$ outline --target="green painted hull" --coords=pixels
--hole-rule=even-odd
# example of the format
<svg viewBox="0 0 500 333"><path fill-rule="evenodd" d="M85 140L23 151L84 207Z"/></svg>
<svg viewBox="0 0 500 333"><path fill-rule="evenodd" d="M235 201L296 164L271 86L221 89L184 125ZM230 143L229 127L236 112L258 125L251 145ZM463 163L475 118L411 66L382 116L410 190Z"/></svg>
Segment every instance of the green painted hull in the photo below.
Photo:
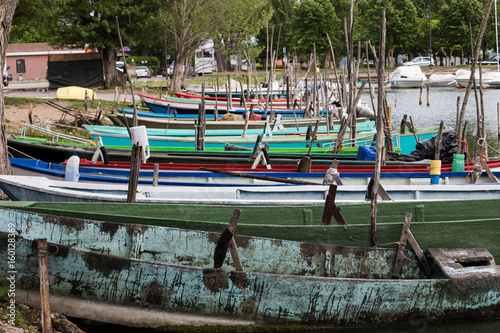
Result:
<svg viewBox="0 0 500 333"><path fill-rule="evenodd" d="M406 211L413 214L411 229L422 247L483 247L488 249L496 258L500 258L500 199L489 199L485 200L462 200L414 202L378 202L377 207L377 231L378 243L394 247L400 235ZM370 246L370 203L341 205L341 212L349 225L345 226L336 225L334 220L331 225L321 225L323 210L322 206L274 206L244 207L238 226L238 234L319 243L355 246ZM231 217L234 207L213 205L136 204L102 203L8 202L1 202L0 206L50 214L115 222L162 226L221 232Z"/></svg>

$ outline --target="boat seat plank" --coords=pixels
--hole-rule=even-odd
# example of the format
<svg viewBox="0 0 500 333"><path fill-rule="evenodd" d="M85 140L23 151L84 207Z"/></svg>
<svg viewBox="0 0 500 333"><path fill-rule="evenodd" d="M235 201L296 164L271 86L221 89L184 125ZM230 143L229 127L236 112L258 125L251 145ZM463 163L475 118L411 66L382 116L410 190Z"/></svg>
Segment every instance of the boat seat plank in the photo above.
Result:
<svg viewBox="0 0 500 333"><path fill-rule="evenodd" d="M474 276L483 277L491 276L500 277L500 266L495 266L494 258L489 251L483 248L474 248L464 249L427 249L430 256L434 261L443 271L446 276L450 278L461 278Z"/></svg>

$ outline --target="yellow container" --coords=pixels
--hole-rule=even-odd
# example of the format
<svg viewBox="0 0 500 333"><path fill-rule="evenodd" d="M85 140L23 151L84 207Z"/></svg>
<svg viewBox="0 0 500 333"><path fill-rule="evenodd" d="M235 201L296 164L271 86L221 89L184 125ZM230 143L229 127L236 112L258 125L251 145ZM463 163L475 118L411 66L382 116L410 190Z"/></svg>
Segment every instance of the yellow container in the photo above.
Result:
<svg viewBox="0 0 500 333"><path fill-rule="evenodd" d="M430 165L430 175L441 175L441 160L431 160Z"/></svg>

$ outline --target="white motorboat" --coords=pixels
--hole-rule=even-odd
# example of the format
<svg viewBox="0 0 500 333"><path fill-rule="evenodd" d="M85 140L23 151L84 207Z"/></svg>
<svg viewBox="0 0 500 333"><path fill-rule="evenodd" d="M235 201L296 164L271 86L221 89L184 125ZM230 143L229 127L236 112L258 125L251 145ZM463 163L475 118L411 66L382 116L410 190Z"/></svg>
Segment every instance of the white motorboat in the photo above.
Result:
<svg viewBox="0 0 500 333"><path fill-rule="evenodd" d="M456 77L456 74L452 74L450 73L446 74L434 73L428 78L428 82L429 86L440 87L452 86L455 81Z"/></svg>

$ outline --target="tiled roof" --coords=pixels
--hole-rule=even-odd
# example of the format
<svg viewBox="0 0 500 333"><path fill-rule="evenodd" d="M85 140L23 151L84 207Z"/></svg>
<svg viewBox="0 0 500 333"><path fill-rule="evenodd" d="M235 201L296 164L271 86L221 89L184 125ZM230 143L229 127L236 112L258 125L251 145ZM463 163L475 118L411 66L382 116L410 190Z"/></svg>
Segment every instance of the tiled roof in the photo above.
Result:
<svg viewBox="0 0 500 333"><path fill-rule="evenodd" d="M47 43L19 43L17 44L8 44L7 51L5 52L10 53L19 53L36 52L59 51L64 50L68 50L68 48L66 47L60 48L51 46ZM77 50L81 50L81 48L77 48Z"/></svg>

